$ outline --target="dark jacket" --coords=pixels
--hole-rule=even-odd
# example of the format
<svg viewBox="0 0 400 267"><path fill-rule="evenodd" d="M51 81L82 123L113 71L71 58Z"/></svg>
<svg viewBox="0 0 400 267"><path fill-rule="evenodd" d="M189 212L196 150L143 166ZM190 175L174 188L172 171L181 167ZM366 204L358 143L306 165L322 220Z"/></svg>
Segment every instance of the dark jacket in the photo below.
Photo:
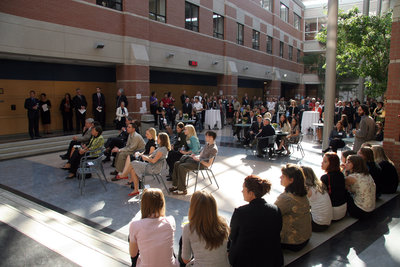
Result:
<svg viewBox="0 0 400 267"><path fill-rule="evenodd" d="M100 108L101 106L104 113L105 111L105 98L104 94L100 93L100 102L97 95L97 93L94 93L92 96L92 104L93 112L95 112L96 108L100 106Z"/></svg>
<svg viewBox="0 0 400 267"><path fill-rule="evenodd" d="M269 124L267 126L263 125L261 129L263 130L256 136L259 137L264 137L271 136L275 135L275 131L273 127Z"/></svg>
<svg viewBox="0 0 400 267"><path fill-rule="evenodd" d="M228 247L229 253L229 262L234 267L251 267L260 266L264 267L271 266L283 266L283 255L281 250L280 235L282 227L282 217L280 211L277 206L267 203L263 198L258 198L251 201L249 204L236 208L232 216L230 226L231 230Z"/></svg>
<svg viewBox="0 0 400 267"><path fill-rule="evenodd" d="M80 106L84 106L87 110L87 103L86 99L84 95L83 96L82 94L80 99L78 95L75 95L72 100L73 100L73 105L76 111L82 107Z"/></svg>
<svg viewBox="0 0 400 267"><path fill-rule="evenodd" d="M378 163L382 171L382 181L381 185L382 193L387 194L391 194L396 193L399 181L397 180L399 179L397 171L393 164L392 164L388 161L382 161Z"/></svg>
<svg viewBox="0 0 400 267"><path fill-rule="evenodd" d="M260 129L262 128L263 124L261 121L260 126L257 121L256 119L255 123L254 121L249 130L249 131L253 131L254 134L258 134Z"/></svg>
<svg viewBox="0 0 400 267"><path fill-rule="evenodd" d="M124 102L125 103L125 107L129 106L128 105L128 101L126 96L124 95L122 95L118 96L117 94L116 99L116 110L119 106L120 107L121 102Z"/></svg>
<svg viewBox="0 0 400 267"><path fill-rule="evenodd" d="M174 144L174 150L177 151L181 149L183 145L184 146L186 151L188 148L186 140L186 136L183 130L178 134L177 134L175 143Z"/></svg>
<svg viewBox="0 0 400 267"><path fill-rule="evenodd" d="M325 185L329 194L331 199L332 205L334 207L340 206L346 203L346 195L345 182L345 178L342 172L338 171L334 172L330 172L326 174L321 177L321 180Z"/></svg>
<svg viewBox="0 0 400 267"><path fill-rule="evenodd" d="M26 100L25 98L24 108L27 109L28 118L32 118L36 116L39 116L39 100L35 98L27 98ZM37 109L33 109L36 105Z"/></svg>
<svg viewBox="0 0 400 267"><path fill-rule="evenodd" d="M192 113L192 104L190 103L184 103L182 107L182 113L185 114L185 113L189 115L190 117Z"/></svg>

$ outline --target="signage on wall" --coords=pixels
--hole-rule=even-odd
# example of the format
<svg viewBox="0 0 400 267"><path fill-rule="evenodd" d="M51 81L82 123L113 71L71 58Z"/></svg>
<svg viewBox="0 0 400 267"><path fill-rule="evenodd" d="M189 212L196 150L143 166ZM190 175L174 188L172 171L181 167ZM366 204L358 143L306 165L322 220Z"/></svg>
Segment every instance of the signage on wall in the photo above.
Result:
<svg viewBox="0 0 400 267"><path fill-rule="evenodd" d="M141 94L136 94L136 98L139 99L141 99Z"/></svg>
<svg viewBox="0 0 400 267"><path fill-rule="evenodd" d="M198 66L198 62L196 61L190 60L189 62L189 66L192 66L197 67Z"/></svg>

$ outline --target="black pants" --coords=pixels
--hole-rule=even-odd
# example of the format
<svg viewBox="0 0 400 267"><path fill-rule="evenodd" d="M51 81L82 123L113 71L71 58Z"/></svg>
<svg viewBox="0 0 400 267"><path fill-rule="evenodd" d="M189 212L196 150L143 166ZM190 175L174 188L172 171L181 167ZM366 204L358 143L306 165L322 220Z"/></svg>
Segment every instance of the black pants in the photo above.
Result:
<svg viewBox="0 0 400 267"><path fill-rule="evenodd" d="M351 216L355 218L362 219L363 219L369 216L372 212L366 212L358 207L354 202L354 200L350 193L348 193L346 194L347 206L347 210L350 215Z"/></svg>
<svg viewBox="0 0 400 267"><path fill-rule="evenodd" d="M70 158L70 156L73 146L77 145L81 145L81 142L73 140L70 142L66 155L67 153L68 161Z"/></svg>
<svg viewBox="0 0 400 267"><path fill-rule="evenodd" d="M169 150L168 156L166 160L169 167L169 175L171 176L173 172L175 162L179 161L183 154L178 151L171 150L170 152Z"/></svg>
<svg viewBox="0 0 400 267"><path fill-rule="evenodd" d="M101 125L104 131L105 125L105 110L102 110L102 112L100 112L96 110L94 112L94 120L99 122Z"/></svg>
<svg viewBox="0 0 400 267"><path fill-rule="evenodd" d="M73 119L72 121L73 113L71 112L67 112L62 114L63 120L63 131L66 132L73 131Z"/></svg>
<svg viewBox="0 0 400 267"><path fill-rule="evenodd" d="M264 154L264 150L267 146L268 148L268 139L262 139L258 141L257 148L258 155L260 155ZM269 155L272 156L272 151L271 149L273 148L270 148L269 151Z"/></svg>
<svg viewBox="0 0 400 267"><path fill-rule="evenodd" d="M81 130L81 129L83 130L85 123L86 116L86 112L83 114L80 113L79 110L76 110L76 131L78 134Z"/></svg>
<svg viewBox="0 0 400 267"><path fill-rule="evenodd" d="M105 153L107 157L111 156L111 151L114 147L123 148L125 146L125 142L122 138L118 137L111 137L113 138L108 138L104 146L107 150Z"/></svg>
<svg viewBox="0 0 400 267"><path fill-rule="evenodd" d="M37 137L41 136L39 134L39 112L36 113L38 114L32 114L28 115L28 126L29 134L31 138Z"/></svg>
<svg viewBox="0 0 400 267"><path fill-rule="evenodd" d="M343 148L345 146L345 142L343 140L339 139L332 139L330 142L329 146L333 149L331 150L336 153L339 148Z"/></svg>
<svg viewBox="0 0 400 267"><path fill-rule="evenodd" d="M298 244L287 244L281 243L281 247L282 249L286 249L297 252L298 251L299 251L306 246L309 241L310 240L306 240L305 242Z"/></svg>

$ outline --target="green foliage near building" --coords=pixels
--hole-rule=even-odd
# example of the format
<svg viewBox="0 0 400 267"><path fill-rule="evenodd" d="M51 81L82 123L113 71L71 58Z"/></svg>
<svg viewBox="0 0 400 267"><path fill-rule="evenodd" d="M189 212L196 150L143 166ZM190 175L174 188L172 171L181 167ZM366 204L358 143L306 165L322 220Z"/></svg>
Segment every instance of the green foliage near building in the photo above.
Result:
<svg viewBox="0 0 400 267"><path fill-rule="evenodd" d="M365 77L365 95L372 97L382 96L385 92L387 87L388 69L390 61L389 56L391 36L392 16L392 11L380 16L364 16L356 7L346 12L340 11L338 16L337 67L337 74L338 80L342 80L352 78ZM316 38L321 44L326 45L327 35L327 29L323 28L317 35Z"/></svg>

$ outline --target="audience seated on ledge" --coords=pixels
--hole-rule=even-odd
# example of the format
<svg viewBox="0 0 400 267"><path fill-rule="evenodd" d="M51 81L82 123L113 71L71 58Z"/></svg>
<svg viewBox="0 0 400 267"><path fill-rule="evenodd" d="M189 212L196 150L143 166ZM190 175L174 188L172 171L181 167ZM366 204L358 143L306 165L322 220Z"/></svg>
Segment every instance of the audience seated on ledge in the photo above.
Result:
<svg viewBox="0 0 400 267"><path fill-rule="evenodd" d="M311 236L312 229L310 209L310 205L307 196L307 190L305 186L305 178L303 172L300 167L294 164L288 164L282 168L281 185L285 187L285 192L279 195L275 203L281 211L283 225L281 233L281 245L283 249L288 249L294 251L298 251L305 247Z"/></svg>
<svg viewBox="0 0 400 267"><path fill-rule="evenodd" d="M281 239L280 235L282 227L282 216L280 211L277 206L266 202L262 197L271 190L271 182L254 175L245 178L242 191L244 200L250 203L235 209L231 219L230 225L231 229L228 248L229 252L229 262L233 267L252 266L269 266L276 267L283 266L283 256L280 243Z"/></svg>
<svg viewBox="0 0 400 267"><path fill-rule="evenodd" d="M224 218L218 215L218 211L217 204L212 194L202 191L197 191L192 195L188 214L189 219L189 223L184 226L182 232L182 247L179 254L179 258L184 264L188 264L190 261L190 266L207 267L228 267L230 266L227 255L227 244L229 233L229 228Z"/></svg>
<svg viewBox="0 0 400 267"><path fill-rule="evenodd" d="M378 198L381 194L382 171L378 164L374 162L374 157L372 149L369 147L361 147L357 153L357 155L363 158L367 165L369 173L373 179L376 186L376 197L378 200Z"/></svg>

